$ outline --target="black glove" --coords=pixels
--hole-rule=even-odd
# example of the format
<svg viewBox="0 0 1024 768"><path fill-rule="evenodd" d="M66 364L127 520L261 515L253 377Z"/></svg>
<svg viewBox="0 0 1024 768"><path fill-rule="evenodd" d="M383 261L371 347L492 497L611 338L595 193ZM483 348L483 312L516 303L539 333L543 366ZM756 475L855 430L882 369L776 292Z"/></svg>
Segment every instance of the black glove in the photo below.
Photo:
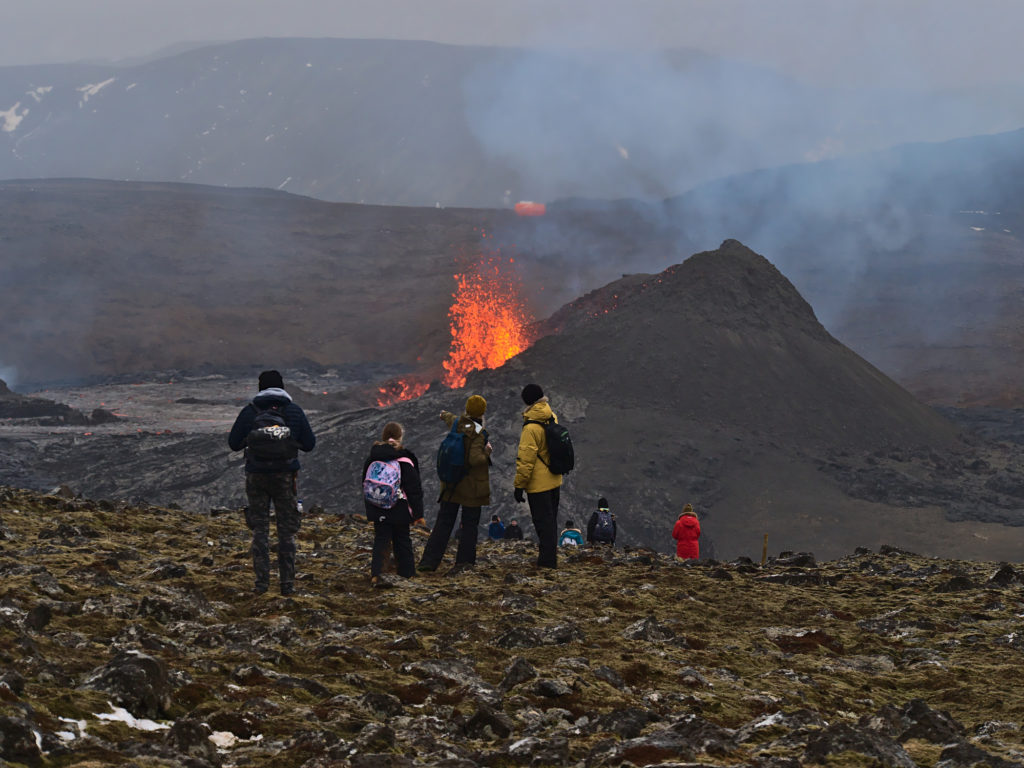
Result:
<svg viewBox="0 0 1024 768"><path fill-rule="evenodd" d="M516 502L521 503L525 501L524 493L524 489L520 488L514 488L514 497Z"/></svg>

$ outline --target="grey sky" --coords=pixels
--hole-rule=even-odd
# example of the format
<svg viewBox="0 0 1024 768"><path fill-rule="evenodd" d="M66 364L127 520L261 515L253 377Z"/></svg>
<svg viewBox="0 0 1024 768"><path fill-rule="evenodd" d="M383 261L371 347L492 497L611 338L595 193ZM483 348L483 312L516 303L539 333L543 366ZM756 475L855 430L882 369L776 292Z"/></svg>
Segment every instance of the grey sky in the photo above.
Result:
<svg viewBox="0 0 1024 768"><path fill-rule="evenodd" d="M959 86L1012 80L1024 64L1019 35L1024 19L1024 2L1013 0L773 0L386 0L0 0L0 66L90 59L116 59L146 55L175 43L278 36L413 38L463 44L500 45L577 45L651 48L676 46L694 47L735 58L764 63L815 82L907 86Z"/></svg>

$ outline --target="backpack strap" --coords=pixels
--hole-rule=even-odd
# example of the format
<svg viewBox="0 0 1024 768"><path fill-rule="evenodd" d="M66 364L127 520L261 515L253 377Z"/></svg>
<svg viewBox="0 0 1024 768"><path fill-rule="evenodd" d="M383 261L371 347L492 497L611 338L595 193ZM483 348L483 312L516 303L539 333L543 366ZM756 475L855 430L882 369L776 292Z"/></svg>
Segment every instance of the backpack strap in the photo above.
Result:
<svg viewBox="0 0 1024 768"><path fill-rule="evenodd" d="M533 424L541 426L543 430L545 426L554 422L554 417L553 417L547 421L529 420L524 421L524 430L526 425ZM539 461L550 471L550 466L549 462L545 462L541 456L538 448L536 456ZM545 433L545 443L547 442L546 431ZM550 447L549 449L549 459L550 457Z"/></svg>

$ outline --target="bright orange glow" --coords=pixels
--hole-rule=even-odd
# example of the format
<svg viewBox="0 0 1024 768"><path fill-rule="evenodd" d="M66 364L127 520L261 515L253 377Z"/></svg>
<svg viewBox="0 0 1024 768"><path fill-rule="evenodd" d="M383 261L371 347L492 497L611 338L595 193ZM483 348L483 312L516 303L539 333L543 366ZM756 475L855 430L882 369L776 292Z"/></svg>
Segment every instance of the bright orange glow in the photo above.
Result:
<svg viewBox="0 0 1024 768"><path fill-rule="evenodd" d="M546 205L542 203L538 203L530 201L520 201L514 205L515 212L520 216L544 216L546 213Z"/></svg>
<svg viewBox="0 0 1024 768"><path fill-rule="evenodd" d="M424 394L429 387L429 381L423 381L413 376L392 380L380 387L377 402L378 407L385 407L395 403L416 398Z"/></svg>
<svg viewBox="0 0 1024 768"><path fill-rule="evenodd" d="M444 370L443 383L452 389L464 386L467 374L475 370L496 368L512 357L528 348L533 341L529 331L533 318L522 298L520 281L516 273L506 265L498 255L483 258L460 274L455 275L456 287L449 313L451 344L448 357L443 363Z"/></svg>

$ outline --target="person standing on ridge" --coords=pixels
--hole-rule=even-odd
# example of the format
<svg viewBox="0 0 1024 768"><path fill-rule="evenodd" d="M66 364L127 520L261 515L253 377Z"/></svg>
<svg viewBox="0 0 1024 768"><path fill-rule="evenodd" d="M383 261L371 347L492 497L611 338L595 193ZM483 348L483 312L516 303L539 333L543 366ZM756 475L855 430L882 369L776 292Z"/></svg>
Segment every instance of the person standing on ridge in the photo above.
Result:
<svg viewBox="0 0 1024 768"><path fill-rule="evenodd" d="M613 547L617 534L617 523L614 515L610 513L608 501L602 496L598 501L597 509L590 517L587 527L587 544L605 544Z"/></svg>
<svg viewBox="0 0 1024 768"><path fill-rule="evenodd" d="M492 449L483 421L487 405L486 401L481 395L472 395L466 400L464 413L461 417L443 410L439 416L451 431L442 446L438 462L439 475L454 471L450 465L451 454L445 451L446 446L455 436L461 436L461 443L456 440L455 445L461 449L461 466L455 472L456 480L446 482L442 476L438 516L424 549L417 570L425 572L435 571L441 563L461 506L461 523L455 562L446 575L454 575L475 565L478 532L482 507L490 504L489 466Z"/></svg>
<svg viewBox="0 0 1024 768"><path fill-rule="evenodd" d="M691 504L687 503L674 526L672 535L676 542L676 560L681 561L699 558L699 548L700 524Z"/></svg>
<svg viewBox="0 0 1024 768"><path fill-rule="evenodd" d="M541 568L557 568L558 512L562 475L550 471L550 455L543 423L557 420L540 386L531 382L522 391L521 396L526 407L523 413L524 426L521 434L516 462L516 472L514 482L514 497L518 504L528 500L532 521L538 537L538 553L537 566Z"/></svg>
<svg viewBox="0 0 1024 768"><path fill-rule="evenodd" d="M316 440L305 414L284 388L282 376L276 369L261 372L258 381L258 394L240 411L228 436L228 444L232 451L245 450L245 483L247 499L246 522L253 535L251 550L255 580L254 592L261 595L268 590L270 577L269 542L270 504L274 504L278 541L278 562L281 594L286 596L294 593L295 565L295 536L301 526L301 516L297 506L297 476L300 466L297 456L300 449L306 453L314 449Z"/></svg>
<svg viewBox="0 0 1024 768"><path fill-rule="evenodd" d="M415 559L410 533L410 524L423 519L423 496L416 455L403 446L404 429L398 422L389 422L383 428L380 440L374 443L364 464L361 478L366 516L374 524L374 539L371 562L371 584L377 586L390 547L393 553L398 574L407 579L415 575Z"/></svg>

